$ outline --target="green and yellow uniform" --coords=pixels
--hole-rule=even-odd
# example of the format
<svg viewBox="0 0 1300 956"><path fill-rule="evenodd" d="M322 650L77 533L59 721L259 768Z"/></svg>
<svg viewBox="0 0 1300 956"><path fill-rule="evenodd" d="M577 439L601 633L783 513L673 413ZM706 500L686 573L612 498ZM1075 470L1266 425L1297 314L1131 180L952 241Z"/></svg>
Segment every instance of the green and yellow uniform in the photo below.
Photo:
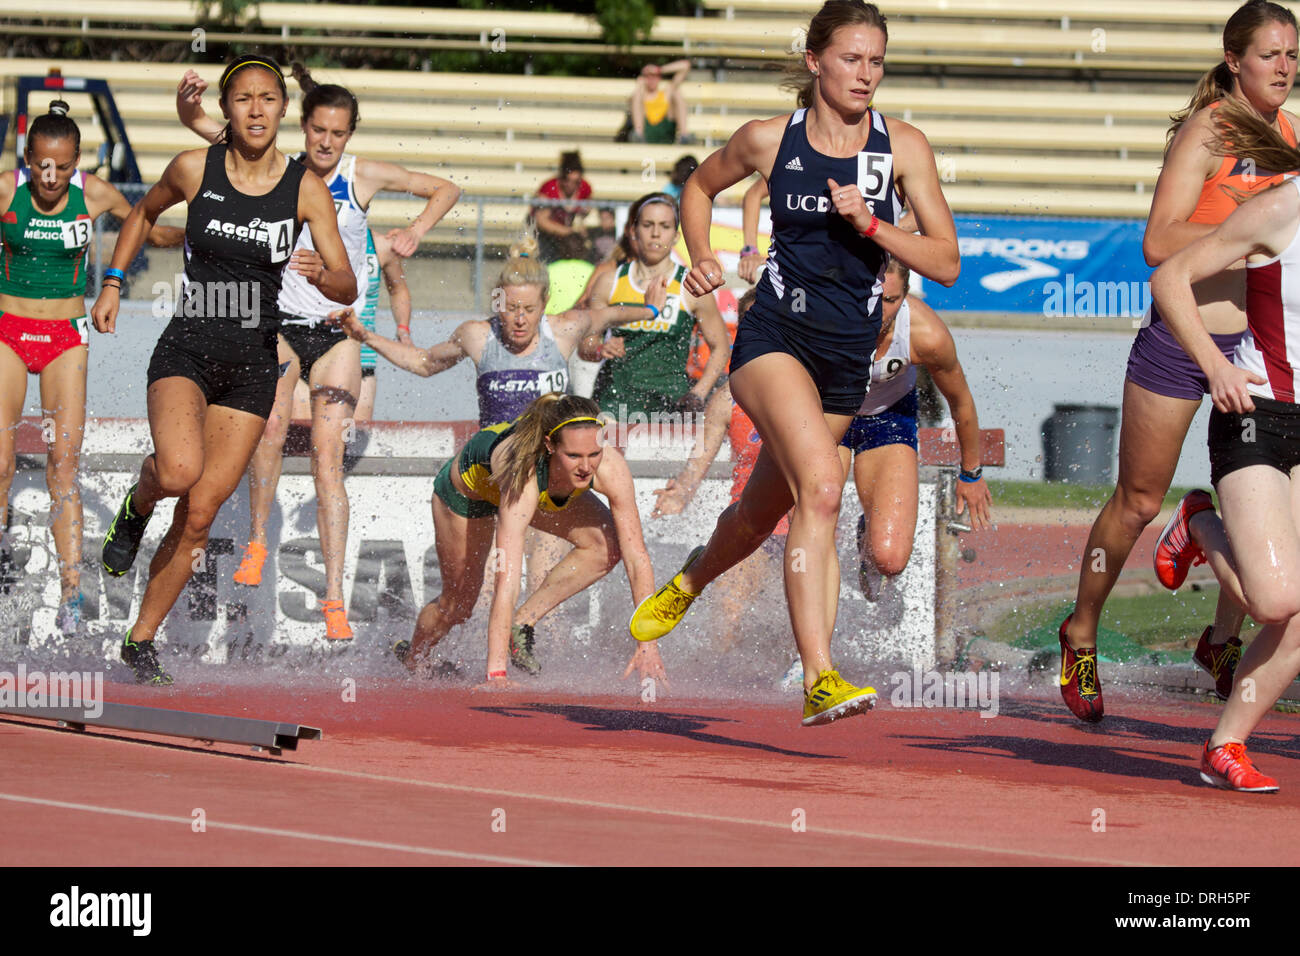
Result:
<svg viewBox="0 0 1300 956"><path fill-rule="evenodd" d="M490 426L474 434L458 455L446 463L435 478L434 491L454 513L467 518L487 517L495 514L500 506L500 489L491 479L491 456L496 447L512 433L517 422L507 422ZM589 488L581 487L565 498L557 501L551 497L548 490L549 476L549 456L543 455L537 465L538 510L549 513L560 512ZM451 470L454 466L465 486L484 500L472 499L461 493L451 481Z"/></svg>
<svg viewBox="0 0 1300 956"><path fill-rule="evenodd" d="M597 376L593 397L603 411L622 421L631 413L647 414L671 412L691 384L686 372L695 318L682 304L685 293L681 285L689 269L677 264L670 278L664 307L658 317L640 320L617 327L612 334L624 338L625 356L605 360ZM630 274L632 264L630 260L618 268L609 299L610 305L645 305L645 290L635 285Z"/></svg>

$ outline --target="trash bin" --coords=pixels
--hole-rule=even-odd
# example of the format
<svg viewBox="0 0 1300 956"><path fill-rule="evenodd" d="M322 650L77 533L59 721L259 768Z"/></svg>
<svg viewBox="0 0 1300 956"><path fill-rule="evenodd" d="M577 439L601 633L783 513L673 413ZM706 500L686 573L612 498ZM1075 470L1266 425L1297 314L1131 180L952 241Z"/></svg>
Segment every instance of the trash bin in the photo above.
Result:
<svg viewBox="0 0 1300 956"><path fill-rule="evenodd" d="M1041 424L1044 453L1044 479L1048 481L1062 481L1074 484L1109 484L1114 482L1112 467L1119 416L1119 410L1112 405L1054 405L1054 413Z"/></svg>

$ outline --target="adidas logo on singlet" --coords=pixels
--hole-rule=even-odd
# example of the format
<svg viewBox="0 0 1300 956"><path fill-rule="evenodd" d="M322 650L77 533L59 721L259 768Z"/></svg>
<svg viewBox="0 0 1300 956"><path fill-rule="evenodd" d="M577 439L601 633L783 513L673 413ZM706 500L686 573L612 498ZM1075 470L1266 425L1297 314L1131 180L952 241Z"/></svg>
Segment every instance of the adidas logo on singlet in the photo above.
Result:
<svg viewBox="0 0 1300 956"><path fill-rule="evenodd" d="M786 164L785 169L793 171L804 171L798 155L791 160L791 161Z"/></svg>

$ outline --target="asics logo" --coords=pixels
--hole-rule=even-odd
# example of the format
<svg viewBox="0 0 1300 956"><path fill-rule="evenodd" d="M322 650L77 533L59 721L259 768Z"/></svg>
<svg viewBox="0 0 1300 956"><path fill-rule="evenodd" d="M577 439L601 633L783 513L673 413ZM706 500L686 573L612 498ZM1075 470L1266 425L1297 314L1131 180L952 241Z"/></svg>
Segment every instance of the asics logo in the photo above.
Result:
<svg viewBox="0 0 1300 956"><path fill-rule="evenodd" d="M223 202L226 198L222 195L214 193L210 190L205 190L203 193L203 198L209 198L218 202Z"/></svg>

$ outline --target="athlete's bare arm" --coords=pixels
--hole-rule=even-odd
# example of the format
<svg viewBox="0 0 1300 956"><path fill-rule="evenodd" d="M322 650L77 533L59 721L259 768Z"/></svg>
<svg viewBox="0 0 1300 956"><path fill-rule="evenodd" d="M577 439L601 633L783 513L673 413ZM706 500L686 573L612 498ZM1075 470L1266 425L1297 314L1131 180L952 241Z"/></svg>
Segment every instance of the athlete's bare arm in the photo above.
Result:
<svg viewBox="0 0 1300 956"><path fill-rule="evenodd" d="M319 176L308 170L303 173L299 187L298 204L299 220L310 228L315 250L300 248L295 250L290 257L289 267L319 289L325 297L342 304L348 304L356 300L358 285L342 239L339 233L336 209L332 195Z"/></svg>
<svg viewBox="0 0 1300 956"><path fill-rule="evenodd" d="M488 626L488 672L490 681L494 673L504 672L508 664L510 635L521 586L525 533L536 512L538 499L534 491L536 484L535 473L530 473L524 494L513 498L503 495L497 516L495 544L496 552L494 586Z"/></svg>
<svg viewBox="0 0 1300 956"><path fill-rule="evenodd" d="M713 294L709 293L702 296L689 298L687 304L698 323L709 350L709 357L698 381L691 387L690 392L698 398L701 410L718 379L727 367L730 357L730 342L727 330Z"/></svg>
<svg viewBox="0 0 1300 956"><path fill-rule="evenodd" d="M481 360L483 348L490 331L488 323L482 320L469 320L461 324L446 341L426 348L388 338L366 328L352 308L332 312L330 319L341 327L349 336L370 347L377 353L398 367L423 377L428 377L449 369L465 358L471 358L476 365Z"/></svg>
<svg viewBox="0 0 1300 956"><path fill-rule="evenodd" d="M740 127L722 148L707 157L684 186L681 198L682 231L693 267L682 284L688 293L699 296L711 292L723 284L723 270L715 258L710 244L711 212L713 200L721 192L757 171L767 178L775 159L790 114L764 120L753 120Z"/></svg>
<svg viewBox="0 0 1300 956"><path fill-rule="evenodd" d="M697 430L691 453L678 475L668 481L663 489L655 489L656 501L651 518L680 514L693 498L724 442L731 420L733 402L728 383L724 384L713 391L707 402L703 427Z"/></svg>
<svg viewBox="0 0 1300 956"><path fill-rule="evenodd" d="M561 353L567 359L582 340L589 336L601 337L608 328L650 318L655 314L646 307L651 305L661 311L666 302L667 278L658 276L647 284L645 296L646 306L633 304L592 308L575 308L551 317L551 328Z"/></svg>
<svg viewBox="0 0 1300 956"><path fill-rule="evenodd" d="M357 198L363 208L367 208L376 193L382 190L403 192L428 199L427 203L408 228L391 230L385 235L399 256L407 257L414 254L423 235L436 225L454 205L461 195L460 188L448 180L434 175L412 171L396 164L357 158L356 167Z"/></svg>
<svg viewBox="0 0 1300 956"><path fill-rule="evenodd" d="M1143 252L1149 266L1158 266L1179 250L1214 231L1215 225L1207 223L1193 223L1188 221L1196 208L1205 182L1222 163L1222 157L1214 156L1206 144L1213 138L1211 111L1208 107L1199 111L1187 120L1176 135L1157 181L1143 239Z"/></svg>
<svg viewBox="0 0 1300 956"><path fill-rule="evenodd" d="M770 195L767 180L761 176L747 189L742 202L742 242L744 247L757 249L758 231L762 201ZM739 277L752 284L757 281L758 273L766 258L763 254L756 251L741 258L738 267Z"/></svg>
<svg viewBox="0 0 1300 956"><path fill-rule="evenodd" d="M123 222L131 211L131 204L115 187L92 174L86 174L84 178L87 209L92 219L96 218L102 213L107 212ZM151 245L161 248L173 248L184 244L184 229L178 227L154 225L148 233L147 240Z"/></svg>
<svg viewBox="0 0 1300 956"><path fill-rule="evenodd" d="M932 148L920 130L900 120L886 118L894 159L895 182L915 217L920 235L881 221L873 238L876 244L914 272L948 287L954 285L960 273L960 256L952 213L942 191ZM864 220L854 219L864 232L870 224L869 214Z"/></svg>
<svg viewBox="0 0 1300 956"><path fill-rule="evenodd" d="M633 478L625 458L614 447L606 447L592 483L592 488L607 499L614 524L620 551L632 594L633 605L638 605L654 592L654 572L645 544L635 494ZM656 642L639 643L624 673L624 679L637 669L641 678L651 677L668 683Z"/></svg>
<svg viewBox="0 0 1300 956"><path fill-rule="evenodd" d="M209 84L193 70L187 70L177 87L176 107L178 116L182 124L210 143L217 144L224 128L223 124L208 116L202 105L202 97Z"/></svg>
<svg viewBox="0 0 1300 956"><path fill-rule="evenodd" d="M197 149L183 152L175 157L168 165L160 179L132 209L123 221L110 266L124 271L138 253L162 212L174 205L192 200L201 185L207 150ZM102 333L113 333L120 304L120 289L114 284L106 282L91 311L92 319L97 330Z"/></svg>
<svg viewBox="0 0 1300 956"><path fill-rule="evenodd" d="M961 452L961 468L972 472L980 467L982 446L976 406L958 356L950 330L934 310L915 298L908 298L911 317L910 358L913 364L925 367L948 404ZM983 478L976 482L957 481L957 514L968 512L978 528L989 528L991 521L991 491Z"/></svg>
<svg viewBox="0 0 1300 956"><path fill-rule="evenodd" d="M1228 362L1203 325L1191 285L1220 272L1232 263L1252 255L1277 256L1293 239L1300 214L1300 196L1292 185L1266 191L1237 208L1219 228L1171 256L1152 274L1151 289L1155 303L1177 341L1209 378L1211 399L1221 412L1251 412L1255 405L1246 387L1248 383L1263 384L1265 380Z"/></svg>

